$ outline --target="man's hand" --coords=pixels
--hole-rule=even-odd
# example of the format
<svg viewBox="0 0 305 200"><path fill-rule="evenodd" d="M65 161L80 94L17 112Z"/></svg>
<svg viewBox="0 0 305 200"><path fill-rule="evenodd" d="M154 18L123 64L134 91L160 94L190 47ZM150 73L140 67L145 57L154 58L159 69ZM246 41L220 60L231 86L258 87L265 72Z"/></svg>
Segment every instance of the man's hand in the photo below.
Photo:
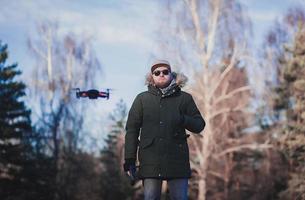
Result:
<svg viewBox="0 0 305 200"><path fill-rule="evenodd" d="M130 176L132 180L135 180L136 178L136 166L135 165L131 165L129 168L129 170L127 172L128 176Z"/></svg>
<svg viewBox="0 0 305 200"><path fill-rule="evenodd" d="M124 168L124 170L130 178L131 182L131 186L132 184L133 186L136 180L136 171L135 160L133 159L125 159L125 162L123 166Z"/></svg>

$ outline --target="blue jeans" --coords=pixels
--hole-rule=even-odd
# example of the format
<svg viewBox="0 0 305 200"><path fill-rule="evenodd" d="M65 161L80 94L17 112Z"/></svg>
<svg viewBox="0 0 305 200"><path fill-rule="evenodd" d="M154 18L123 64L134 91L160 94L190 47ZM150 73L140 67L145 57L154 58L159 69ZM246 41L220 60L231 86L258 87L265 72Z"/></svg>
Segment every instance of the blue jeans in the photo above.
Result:
<svg viewBox="0 0 305 200"><path fill-rule="evenodd" d="M167 180L168 187L171 200L187 200L188 190L188 180L187 178L183 178L181 179L173 179ZM162 180L158 179L154 179L148 178L143 180L144 190L144 200L160 200L161 196Z"/></svg>

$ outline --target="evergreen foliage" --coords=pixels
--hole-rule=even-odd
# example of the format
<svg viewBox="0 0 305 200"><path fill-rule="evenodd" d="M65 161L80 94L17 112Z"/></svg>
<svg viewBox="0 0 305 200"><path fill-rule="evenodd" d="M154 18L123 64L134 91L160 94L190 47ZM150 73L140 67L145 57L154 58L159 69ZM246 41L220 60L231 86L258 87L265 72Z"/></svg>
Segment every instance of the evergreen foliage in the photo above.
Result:
<svg viewBox="0 0 305 200"><path fill-rule="evenodd" d="M305 29L304 24L300 24L299 29L295 36L293 44L291 48L286 47L286 52L285 61L282 62L283 72L282 80L278 88L276 89L277 95L275 99L275 110L286 110L286 119L285 126L283 130L283 134L279 142L281 150L283 151L290 165L290 180L289 178L287 189L281 193L281 199L305 199L305 45Z"/></svg>
<svg viewBox="0 0 305 200"><path fill-rule="evenodd" d="M30 145L26 142L28 137L31 132L30 110L26 108L24 101L22 99L25 95L25 84L14 79L22 73L17 68L17 64L7 65L6 61L8 57L7 45L5 45L0 42L0 199L24 199L25 191L28 184L26 183L30 182L30 178L26 172L28 170L27 166L29 166L28 154L30 150Z"/></svg>

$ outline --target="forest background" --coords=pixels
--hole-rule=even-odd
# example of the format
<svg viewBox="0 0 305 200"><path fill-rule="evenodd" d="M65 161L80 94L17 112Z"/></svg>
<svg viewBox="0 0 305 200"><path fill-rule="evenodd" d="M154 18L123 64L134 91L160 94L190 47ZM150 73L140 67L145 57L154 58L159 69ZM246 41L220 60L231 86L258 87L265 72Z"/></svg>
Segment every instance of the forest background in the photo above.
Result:
<svg viewBox="0 0 305 200"><path fill-rule="evenodd" d="M126 117L135 95L145 90L145 76L155 58L168 59L175 71L184 73L189 80L184 90L191 93L207 124L201 135L191 135L188 140L192 173L189 183L189 199L207 200L214 199L289 199L300 200L305 198L305 2L296 0L275 1L241 0L196 0L134 1L129 0L95 1L15 1L1 0L0 17L0 199L9 200L34 199L80 199L143 199L143 189L140 182L132 185L122 169ZM76 99L74 88L105 90L110 87L110 100ZM163 183L162 192L163 199L169 199L167 186Z"/></svg>

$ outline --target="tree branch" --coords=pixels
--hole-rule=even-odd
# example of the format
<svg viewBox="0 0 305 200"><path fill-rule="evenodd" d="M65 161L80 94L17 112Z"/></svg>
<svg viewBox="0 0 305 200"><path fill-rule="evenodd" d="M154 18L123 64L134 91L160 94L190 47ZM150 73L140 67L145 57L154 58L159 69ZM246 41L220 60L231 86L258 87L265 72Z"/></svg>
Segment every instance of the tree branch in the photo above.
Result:
<svg viewBox="0 0 305 200"><path fill-rule="evenodd" d="M249 86L244 86L242 87L241 87L232 91L229 93L225 95L223 95L216 99L217 100L213 103L216 104L217 104L222 101L228 99L232 97L236 94L240 93L241 92L250 91L251 89L251 87Z"/></svg>
<svg viewBox="0 0 305 200"><path fill-rule="evenodd" d="M195 27L196 33L196 39L199 45L200 50L201 52L204 48L204 37L203 33L201 29L200 22L200 18L197 9L197 1L195 0L185 0L185 1L188 6L189 7L192 18L193 23Z"/></svg>
<svg viewBox="0 0 305 200"><path fill-rule="evenodd" d="M242 105L238 107L231 109L233 108L227 108L221 109L214 113L212 113L208 120L210 120L217 116L217 115L224 114L230 112L239 111L243 111L244 109L243 110L244 105Z"/></svg>
<svg viewBox="0 0 305 200"><path fill-rule="evenodd" d="M265 143L263 144L258 144L254 143L256 144L245 144L237 146L232 147L227 149L216 155L216 158L218 158L232 152L240 151L244 149L261 150L266 149L273 148L273 145Z"/></svg>
<svg viewBox="0 0 305 200"><path fill-rule="evenodd" d="M214 94L216 90L220 85L224 79L233 68L235 63L236 56L237 52L236 54L236 49L234 49L233 52L233 54L230 60L230 63L221 74L220 78L219 79L215 85L212 89L210 94L209 101L211 101L211 98Z"/></svg>
<svg viewBox="0 0 305 200"><path fill-rule="evenodd" d="M210 59L212 55L214 47L215 41L215 37L218 21L220 9L220 2L219 0L215 0L213 1L212 1L214 5L213 16L212 15L211 27L209 27L209 31L208 38L207 51L206 61L207 63Z"/></svg>

